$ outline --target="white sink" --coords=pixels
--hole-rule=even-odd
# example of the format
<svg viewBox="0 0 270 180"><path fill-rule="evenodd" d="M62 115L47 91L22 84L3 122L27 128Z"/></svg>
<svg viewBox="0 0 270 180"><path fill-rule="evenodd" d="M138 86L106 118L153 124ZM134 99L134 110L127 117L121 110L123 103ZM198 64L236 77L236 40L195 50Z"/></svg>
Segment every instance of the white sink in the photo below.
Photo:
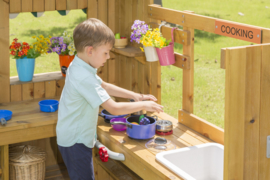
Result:
<svg viewBox="0 0 270 180"><path fill-rule="evenodd" d="M173 150L169 151L165 151L157 154L156 157L157 160L175 173L181 177L186 180L223 180L223 173L224 151L224 146L220 144L216 143L207 143L204 144L188 147Z"/></svg>

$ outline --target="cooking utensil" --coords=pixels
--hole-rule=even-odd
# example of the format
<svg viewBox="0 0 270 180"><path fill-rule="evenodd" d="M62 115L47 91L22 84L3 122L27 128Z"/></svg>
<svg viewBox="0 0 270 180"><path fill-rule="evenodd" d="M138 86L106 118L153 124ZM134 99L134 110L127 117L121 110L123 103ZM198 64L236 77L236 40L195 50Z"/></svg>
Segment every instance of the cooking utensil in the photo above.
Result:
<svg viewBox="0 0 270 180"><path fill-rule="evenodd" d="M167 120L158 120L156 124L156 131L163 132L168 132L172 130L173 130L173 125L171 121Z"/></svg>
<svg viewBox="0 0 270 180"><path fill-rule="evenodd" d="M44 112L54 112L58 110L59 101L57 100L51 99L47 99L45 100L39 101L40 110Z"/></svg>
<svg viewBox="0 0 270 180"><path fill-rule="evenodd" d="M110 114L107 110L103 109L99 115L99 116L103 117L105 122L108 123L110 123L110 120L114 118L122 118L128 115L129 114L119 115L114 115Z"/></svg>
<svg viewBox="0 0 270 180"><path fill-rule="evenodd" d="M118 124L113 124L115 125L111 125L113 129L115 129L117 131L125 131L126 129L126 125ZM126 122L126 118L114 118L109 121L111 122L121 122L125 123Z"/></svg>
<svg viewBox="0 0 270 180"><path fill-rule="evenodd" d="M157 152L167 151L172 150L176 148L176 145L171 142L171 141L164 138L158 137L157 138L149 140L145 145L146 147L147 148L152 151Z"/></svg>
<svg viewBox="0 0 270 180"><path fill-rule="evenodd" d="M146 116L150 121L150 124L146 125L136 125L131 123L136 122L138 122L140 115L134 115L136 116L131 116L126 119L126 123L118 122L111 122L112 125L119 124L126 125L127 127L127 134L130 138L137 139L148 139L152 138L155 134L156 123L156 119L154 117Z"/></svg>

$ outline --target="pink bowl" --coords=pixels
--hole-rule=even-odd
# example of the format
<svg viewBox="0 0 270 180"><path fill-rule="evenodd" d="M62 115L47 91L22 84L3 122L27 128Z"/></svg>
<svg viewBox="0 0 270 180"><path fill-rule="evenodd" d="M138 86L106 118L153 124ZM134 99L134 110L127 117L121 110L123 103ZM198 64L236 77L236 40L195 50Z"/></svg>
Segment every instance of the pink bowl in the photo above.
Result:
<svg viewBox="0 0 270 180"><path fill-rule="evenodd" d="M111 125L113 129L115 129L117 131L125 131L126 129L126 125ZM114 118L109 121L111 122L122 122L126 123L126 118Z"/></svg>

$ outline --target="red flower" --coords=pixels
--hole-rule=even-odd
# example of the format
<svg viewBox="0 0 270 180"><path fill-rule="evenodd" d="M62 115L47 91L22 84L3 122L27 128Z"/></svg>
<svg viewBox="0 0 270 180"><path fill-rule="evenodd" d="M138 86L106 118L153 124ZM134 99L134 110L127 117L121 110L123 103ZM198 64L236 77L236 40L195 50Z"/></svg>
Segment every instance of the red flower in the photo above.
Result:
<svg viewBox="0 0 270 180"><path fill-rule="evenodd" d="M20 57L25 54L24 53L23 50L22 52L21 50L18 54L19 58Z"/></svg>
<svg viewBox="0 0 270 180"><path fill-rule="evenodd" d="M18 39L16 38L12 40L15 42L17 42Z"/></svg>
<svg viewBox="0 0 270 180"><path fill-rule="evenodd" d="M14 55L17 53L15 51L10 51L12 52L9 54Z"/></svg>
<svg viewBox="0 0 270 180"><path fill-rule="evenodd" d="M28 43L24 42L23 41L23 45L28 45Z"/></svg>
<svg viewBox="0 0 270 180"><path fill-rule="evenodd" d="M18 48L22 46L21 45L20 43L16 43L16 44Z"/></svg>

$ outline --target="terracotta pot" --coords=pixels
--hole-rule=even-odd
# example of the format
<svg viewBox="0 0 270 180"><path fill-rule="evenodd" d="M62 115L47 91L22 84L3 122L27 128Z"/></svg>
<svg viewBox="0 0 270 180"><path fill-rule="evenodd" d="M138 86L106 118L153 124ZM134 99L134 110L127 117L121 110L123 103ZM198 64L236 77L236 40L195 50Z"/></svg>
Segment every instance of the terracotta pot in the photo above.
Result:
<svg viewBox="0 0 270 180"><path fill-rule="evenodd" d="M74 56L64 55L59 55L60 69L61 67L62 76L65 77L66 77L66 73L70 63L72 62L75 56L73 55Z"/></svg>

